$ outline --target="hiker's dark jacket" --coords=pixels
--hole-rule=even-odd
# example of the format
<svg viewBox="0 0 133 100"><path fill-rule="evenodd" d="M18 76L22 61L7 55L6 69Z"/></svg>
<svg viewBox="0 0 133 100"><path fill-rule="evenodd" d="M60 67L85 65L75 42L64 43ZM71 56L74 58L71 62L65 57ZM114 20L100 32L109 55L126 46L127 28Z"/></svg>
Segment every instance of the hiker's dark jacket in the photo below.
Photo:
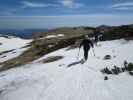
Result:
<svg viewBox="0 0 133 100"><path fill-rule="evenodd" d="M88 58L88 52L91 46L92 48L93 46L93 44L91 40L89 39L86 39L82 40L82 41L80 45L80 49L82 45L83 46L84 52L84 59L87 60Z"/></svg>
<svg viewBox="0 0 133 100"><path fill-rule="evenodd" d="M86 39L82 40L82 41L80 45L80 49L82 45L84 49L85 50L89 50L91 45L92 48L93 46L93 44L91 40L90 39Z"/></svg>

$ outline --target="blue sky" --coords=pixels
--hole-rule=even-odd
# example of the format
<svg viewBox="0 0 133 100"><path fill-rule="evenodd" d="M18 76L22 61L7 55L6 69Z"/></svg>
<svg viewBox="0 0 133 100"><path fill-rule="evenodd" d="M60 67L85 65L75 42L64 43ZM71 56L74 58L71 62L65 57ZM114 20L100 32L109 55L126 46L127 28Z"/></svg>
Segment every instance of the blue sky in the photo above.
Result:
<svg viewBox="0 0 133 100"><path fill-rule="evenodd" d="M0 28L27 28L50 28L68 26L82 26L86 25L91 26L97 26L103 24L112 25L131 24L133 23L133 13L132 15L133 9L133 0L1 0L0 3Z"/></svg>

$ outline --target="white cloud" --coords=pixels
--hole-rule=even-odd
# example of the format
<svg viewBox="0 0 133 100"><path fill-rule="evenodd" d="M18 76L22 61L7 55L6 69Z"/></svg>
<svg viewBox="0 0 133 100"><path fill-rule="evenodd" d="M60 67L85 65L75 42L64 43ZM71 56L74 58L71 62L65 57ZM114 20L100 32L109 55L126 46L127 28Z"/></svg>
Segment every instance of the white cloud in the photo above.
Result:
<svg viewBox="0 0 133 100"><path fill-rule="evenodd" d="M121 10L133 10L133 7L118 7L114 9Z"/></svg>
<svg viewBox="0 0 133 100"><path fill-rule="evenodd" d="M112 5L112 7L118 7L129 6L133 6L133 2L124 2L126 3L121 3Z"/></svg>
<svg viewBox="0 0 133 100"><path fill-rule="evenodd" d="M61 4L67 7L72 7L73 3L73 1L71 0L64 0L59 2L61 3Z"/></svg>
<svg viewBox="0 0 133 100"><path fill-rule="evenodd" d="M69 8L79 8L85 6L84 4L77 2L76 2L73 0L61 0L57 3L59 4L47 3L40 3L34 2L24 1L20 2L23 4L22 8L28 8L26 7L35 8L50 7L59 7L63 6Z"/></svg>
<svg viewBox="0 0 133 100"><path fill-rule="evenodd" d="M119 10L129 10L133 9L133 2L123 2L125 3L120 3L112 5L111 8Z"/></svg>
<svg viewBox="0 0 133 100"><path fill-rule="evenodd" d="M39 3L31 2L27 1L23 1L22 4L23 4L23 8L31 7L32 8L36 8L49 7L57 7L59 5L55 4L51 4Z"/></svg>
<svg viewBox="0 0 133 100"><path fill-rule="evenodd" d="M84 4L80 3L74 2L74 0L61 0L63 1L59 1L64 7L71 8L79 8L84 6Z"/></svg>

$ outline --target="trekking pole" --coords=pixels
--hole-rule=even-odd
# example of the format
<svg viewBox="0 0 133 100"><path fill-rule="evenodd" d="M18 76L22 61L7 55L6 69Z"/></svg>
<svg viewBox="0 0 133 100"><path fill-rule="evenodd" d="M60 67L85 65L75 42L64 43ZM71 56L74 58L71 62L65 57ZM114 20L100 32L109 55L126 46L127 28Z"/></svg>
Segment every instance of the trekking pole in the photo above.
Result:
<svg viewBox="0 0 133 100"><path fill-rule="evenodd" d="M79 57L80 49L79 47L78 55L77 56L77 60Z"/></svg>
<svg viewBox="0 0 133 100"><path fill-rule="evenodd" d="M93 49L92 47L93 55L96 56L94 51L94 47Z"/></svg>

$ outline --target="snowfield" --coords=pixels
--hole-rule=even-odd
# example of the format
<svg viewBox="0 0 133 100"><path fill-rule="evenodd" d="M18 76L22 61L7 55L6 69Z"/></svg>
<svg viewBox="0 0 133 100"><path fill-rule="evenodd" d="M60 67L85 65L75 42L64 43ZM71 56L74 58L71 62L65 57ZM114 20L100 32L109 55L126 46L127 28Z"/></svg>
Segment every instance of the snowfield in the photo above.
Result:
<svg viewBox="0 0 133 100"><path fill-rule="evenodd" d="M49 35L44 38L50 39L48 38L50 38L63 37L65 35L63 34L58 34L56 35Z"/></svg>
<svg viewBox="0 0 133 100"><path fill-rule="evenodd" d="M0 43L2 43L2 45L0 45L0 52L1 52L14 49L20 48L31 42L33 40L28 39L30 40L23 39L16 37L4 38L6 37L0 37Z"/></svg>
<svg viewBox="0 0 133 100"><path fill-rule="evenodd" d="M0 56L0 63L1 63L10 59L14 58L18 56L28 49L28 47L24 48L19 48L7 53L5 53L1 55Z"/></svg>
<svg viewBox="0 0 133 100"><path fill-rule="evenodd" d="M26 65L22 66L18 68L14 68L7 71L3 72L0 73L0 100L133 100L133 86L132 88L133 80L133 76L131 76L127 73L125 72L118 75L108 75L109 80L103 80L106 75L100 72L101 69L107 67L113 67L114 64L120 67L122 67L125 60L129 62L133 62L133 57L132 53L133 49L133 42L132 40L128 41L122 39L120 40L116 40L103 42L99 42L98 44L99 45L94 47L95 54L96 56L93 55L92 48L89 53L89 57L87 62L83 64L76 64L72 66L69 67L67 66L76 63L78 63L79 60L83 58L83 52L81 49L79 57L77 59L78 49L79 48L66 51L67 48L61 49L51 53ZM42 63L42 60L45 59L51 56L63 56L63 59L54 62L48 63ZM105 55L111 55L111 59L107 60L103 59Z"/></svg>
<svg viewBox="0 0 133 100"><path fill-rule="evenodd" d="M29 44L32 40L30 38L29 40L23 39L16 37L4 38L6 37L0 37L0 41L1 45L0 46L0 53L3 52L4 52L6 53L0 54L0 64L1 63L8 60L16 57L23 53L24 51L28 49L28 47L23 47ZM7 50L9 52L6 52Z"/></svg>

